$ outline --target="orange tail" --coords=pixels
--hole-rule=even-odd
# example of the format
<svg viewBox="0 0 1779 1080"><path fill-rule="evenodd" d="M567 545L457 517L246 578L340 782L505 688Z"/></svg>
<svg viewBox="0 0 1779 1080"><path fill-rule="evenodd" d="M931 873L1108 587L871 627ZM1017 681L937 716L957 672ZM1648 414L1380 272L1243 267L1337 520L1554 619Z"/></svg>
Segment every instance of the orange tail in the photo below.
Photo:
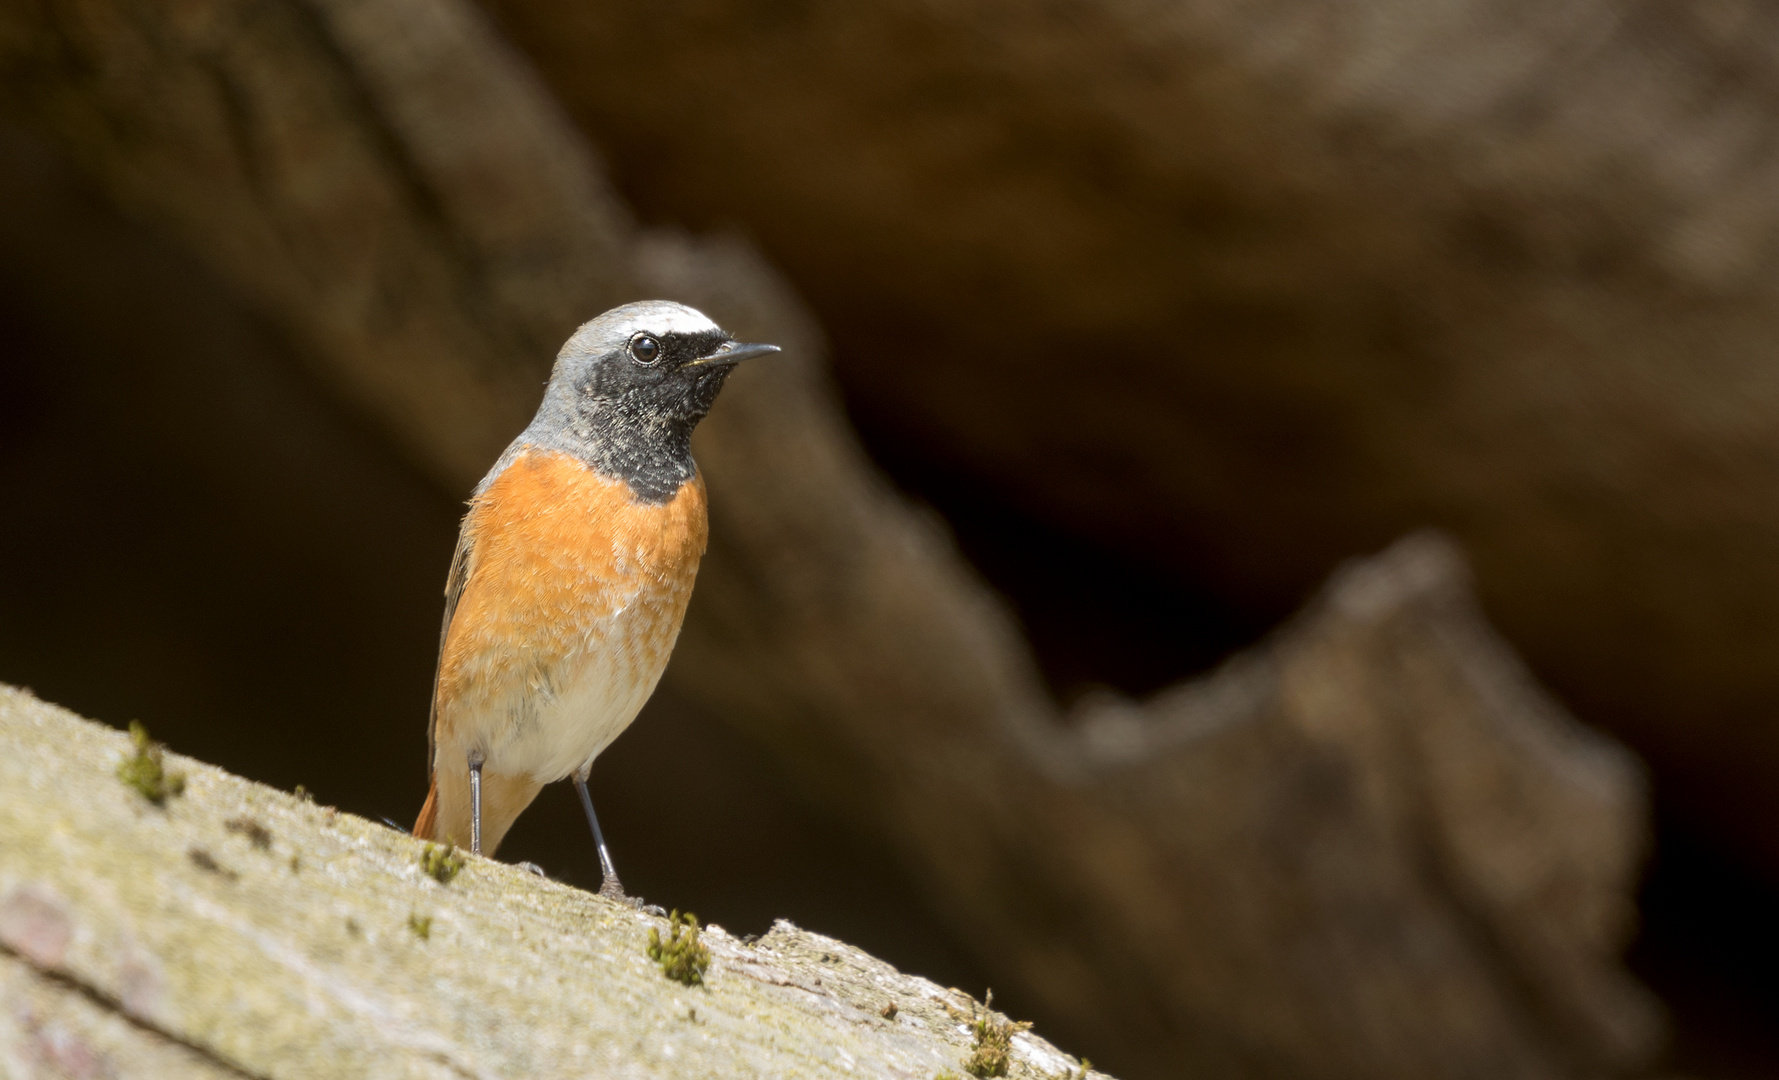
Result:
<svg viewBox="0 0 1779 1080"><path fill-rule="evenodd" d="M435 775L429 782L429 790L413 830L415 837L429 840L433 838L436 826L438 788Z"/></svg>

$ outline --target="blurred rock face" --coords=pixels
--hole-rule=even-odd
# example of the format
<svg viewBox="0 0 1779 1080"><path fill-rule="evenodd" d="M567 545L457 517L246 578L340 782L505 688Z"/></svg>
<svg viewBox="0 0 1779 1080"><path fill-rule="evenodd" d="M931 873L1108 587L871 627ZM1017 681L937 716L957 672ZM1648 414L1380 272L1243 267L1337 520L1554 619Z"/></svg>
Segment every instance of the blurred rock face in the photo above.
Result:
<svg viewBox="0 0 1779 1080"><path fill-rule="evenodd" d="M830 331L849 405L880 449L947 469L1258 622L1281 615L1337 560L1428 522L1454 530L1473 554L1488 611L1571 703L1642 747L1689 810L1779 867L1779 731L1769 721L1779 697L1779 375L1771 272L1778 217L1769 11L1749 4L1623 8L1585 0L1549 6L1287 5L821 5L703 2L587 7L550 0L503 0L488 5L601 148L617 183L644 214L702 226L739 222L790 274Z"/></svg>

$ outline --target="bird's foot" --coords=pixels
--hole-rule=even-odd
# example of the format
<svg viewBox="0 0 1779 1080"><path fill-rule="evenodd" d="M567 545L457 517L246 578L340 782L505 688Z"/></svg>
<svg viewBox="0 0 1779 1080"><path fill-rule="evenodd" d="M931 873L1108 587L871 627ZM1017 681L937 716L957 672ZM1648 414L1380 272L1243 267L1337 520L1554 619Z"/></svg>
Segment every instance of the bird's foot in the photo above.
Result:
<svg viewBox="0 0 1779 1080"><path fill-rule="evenodd" d="M627 894L615 875L604 878L597 894L646 913L663 917L666 913L660 906L646 903L641 897Z"/></svg>

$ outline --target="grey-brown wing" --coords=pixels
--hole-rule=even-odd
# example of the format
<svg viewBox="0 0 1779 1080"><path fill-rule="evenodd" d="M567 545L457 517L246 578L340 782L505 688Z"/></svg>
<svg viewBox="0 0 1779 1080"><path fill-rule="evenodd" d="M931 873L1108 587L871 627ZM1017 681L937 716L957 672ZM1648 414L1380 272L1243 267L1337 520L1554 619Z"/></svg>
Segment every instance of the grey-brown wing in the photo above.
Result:
<svg viewBox="0 0 1779 1080"><path fill-rule="evenodd" d="M442 670L443 653L455 612L468 577L473 543L466 521L458 540L449 571L445 591L445 602L428 719L428 750L427 769L430 777L436 758L436 733L439 681Z"/></svg>

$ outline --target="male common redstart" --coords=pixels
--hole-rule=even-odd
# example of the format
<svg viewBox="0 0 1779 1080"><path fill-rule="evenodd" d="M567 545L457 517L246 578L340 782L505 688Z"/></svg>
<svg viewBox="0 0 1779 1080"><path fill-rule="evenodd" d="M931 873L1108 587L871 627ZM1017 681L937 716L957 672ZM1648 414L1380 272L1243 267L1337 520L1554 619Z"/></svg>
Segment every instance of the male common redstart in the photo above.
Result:
<svg viewBox="0 0 1779 1080"><path fill-rule="evenodd" d="M656 687L677 638L707 538L706 492L688 441L738 361L779 350L773 345L737 343L703 314L678 303L651 301L620 306L579 327L558 355L538 413L475 489L451 564L430 719L431 787L414 829L414 835L490 853L544 784L573 776L598 849L606 893L623 895L585 786L595 757L628 726Z"/></svg>

